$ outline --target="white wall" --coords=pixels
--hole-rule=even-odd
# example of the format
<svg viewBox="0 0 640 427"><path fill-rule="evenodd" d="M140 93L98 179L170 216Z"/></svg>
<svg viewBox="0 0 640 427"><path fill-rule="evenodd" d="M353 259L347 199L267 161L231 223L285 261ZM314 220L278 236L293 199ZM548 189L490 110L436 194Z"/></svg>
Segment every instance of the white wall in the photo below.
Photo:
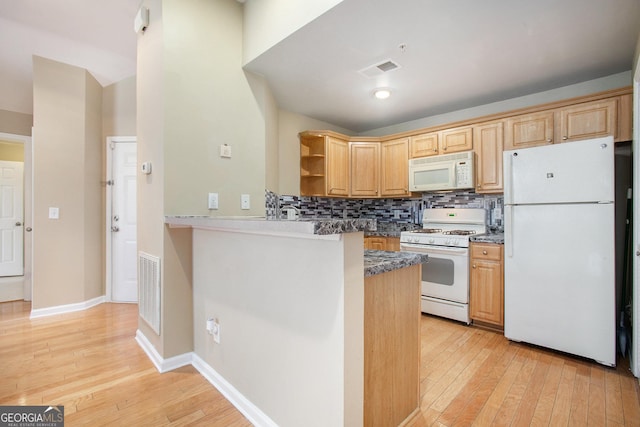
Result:
<svg viewBox="0 0 640 427"><path fill-rule="evenodd" d="M203 230L194 230L194 267L193 288L195 353L279 426L362 426L363 382L364 279L362 265L362 232L330 236L332 240ZM205 328L207 318L218 318L220 325L220 344L216 344Z"/></svg>
<svg viewBox="0 0 640 427"><path fill-rule="evenodd" d="M248 63L281 41L294 32L344 0L315 0L311 1L271 0L248 0L244 6L243 65Z"/></svg>

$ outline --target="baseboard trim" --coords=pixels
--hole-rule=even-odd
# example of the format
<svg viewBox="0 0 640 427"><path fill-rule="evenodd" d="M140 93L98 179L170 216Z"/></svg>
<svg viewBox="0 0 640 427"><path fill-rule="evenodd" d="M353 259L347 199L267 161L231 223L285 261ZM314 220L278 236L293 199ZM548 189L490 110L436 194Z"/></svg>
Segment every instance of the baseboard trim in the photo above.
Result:
<svg viewBox="0 0 640 427"><path fill-rule="evenodd" d="M263 412L227 381L200 357L192 352L192 365L237 409L255 426L262 427L279 427L276 423Z"/></svg>
<svg viewBox="0 0 640 427"><path fill-rule="evenodd" d="M155 348L142 332L138 328L135 338L140 347L143 349L158 371L161 373L167 372L178 368L192 364L192 354L191 352L165 359L157 352Z"/></svg>
<svg viewBox="0 0 640 427"><path fill-rule="evenodd" d="M135 339L160 373L167 372L187 365L191 365L211 384L239 411L255 426L260 427L278 427L276 423L272 420L226 380L201 358L192 352L187 353L167 359L162 358L155 348L141 331L137 329Z"/></svg>
<svg viewBox="0 0 640 427"><path fill-rule="evenodd" d="M100 304L104 303L106 301L105 296L100 296L83 302L39 309L32 309L30 315L30 319L44 317L53 315L62 314L85 310Z"/></svg>

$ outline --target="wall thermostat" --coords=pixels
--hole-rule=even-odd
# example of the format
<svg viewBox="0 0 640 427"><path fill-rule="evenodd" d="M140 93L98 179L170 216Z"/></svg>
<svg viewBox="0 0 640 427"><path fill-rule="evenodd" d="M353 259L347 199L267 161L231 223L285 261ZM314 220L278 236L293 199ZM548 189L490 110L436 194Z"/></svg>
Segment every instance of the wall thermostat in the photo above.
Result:
<svg viewBox="0 0 640 427"><path fill-rule="evenodd" d="M144 174L151 174L152 169L152 165L151 162L145 162L141 164L141 172Z"/></svg>

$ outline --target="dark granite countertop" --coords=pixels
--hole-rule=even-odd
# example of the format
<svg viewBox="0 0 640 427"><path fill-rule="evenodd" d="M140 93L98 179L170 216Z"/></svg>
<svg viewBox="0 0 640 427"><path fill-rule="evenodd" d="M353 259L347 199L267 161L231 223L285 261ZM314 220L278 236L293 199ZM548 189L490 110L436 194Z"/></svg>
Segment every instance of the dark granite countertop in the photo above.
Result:
<svg viewBox="0 0 640 427"><path fill-rule="evenodd" d="M413 230L418 229L423 227L419 224L407 223L399 223L384 221L378 221L375 231L365 231L365 236L395 237L399 238L402 231Z"/></svg>
<svg viewBox="0 0 640 427"><path fill-rule="evenodd" d="M481 234L470 236L470 241L472 242L485 243L489 243L504 244L504 232L489 232L491 233Z"/></svg>
<svg viewBox="0 0 640 427"><path fill-rule="evenodd" d="M408 252L382 251L371 250L364 250L364 276L367 277L395 270L407 267L425 262L428 258L427 255Z"/></svg>
<svg viewBox="0 0 640 427"><path fill-rule="evenodd" d="M197 215L177 215L165 217L165 223L172 227L189 227L211 229L239 230L261 232L295 233L313 235L331 235L355 232L376 230L376 219L339 219L317 218L301 218L294 220L282 220L268 219L264 217L239 216L229 217L213 217Z"/></svg>

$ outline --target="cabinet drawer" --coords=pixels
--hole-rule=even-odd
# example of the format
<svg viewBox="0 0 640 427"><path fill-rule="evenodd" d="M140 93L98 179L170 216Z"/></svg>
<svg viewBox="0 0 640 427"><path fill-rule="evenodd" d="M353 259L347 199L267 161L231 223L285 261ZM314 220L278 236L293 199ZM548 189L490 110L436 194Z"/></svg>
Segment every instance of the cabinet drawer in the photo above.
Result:
<svg viewBox="0 0 640 427"><path fill-rule="evenodd" d="M501 252L502 246L498 244L471 244L471 258L476 259L491 260L500 261L502 257Z"/></svg>

